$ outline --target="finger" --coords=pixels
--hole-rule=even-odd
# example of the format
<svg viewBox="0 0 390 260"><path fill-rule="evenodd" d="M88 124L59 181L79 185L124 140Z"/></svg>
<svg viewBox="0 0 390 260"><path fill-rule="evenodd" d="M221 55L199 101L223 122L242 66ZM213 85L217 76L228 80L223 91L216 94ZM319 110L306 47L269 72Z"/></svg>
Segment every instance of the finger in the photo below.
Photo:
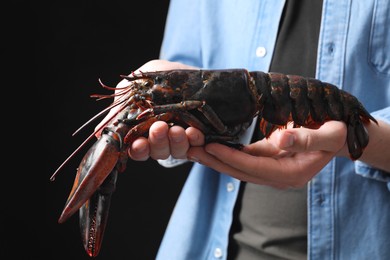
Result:
<svg viewBox="0 0 390 260"><path fill-rule="evenodd" d="M151 157L156 160L159 159L166 159L169 157L170 153L170 149L168 135L168 130L169 128L166 122L158 121L157 122L153 123L151 127L150 126L148 141L149 139L150 151L150 157Z"/></svg>
<svg viewBox="0 0 390 260"><path fill-rule="evenodd" d="M203 148L197 149L191 148L188 153L190 160L197 161L214 169L220 172L227 173L232 176L241 180L261 184L273 184L278 183L282 184L286 179L279 176L275 176L275 169L280 169L281 166L278 163L274 158L266 157L256 157L218 143L207 144L203 150Z"/></svg>
<svg viewBox="0 0 390 260"><path fill-rule="evenodd" d="M205 151L213 155L220 161L237 170L234 177L239 178L244 178L248 181L256 183L262 182L277 183L291 187L301 187L305 184L327 163L333 157L332 153L321 151L302 153L293 153L288 156L279 158L277 157L263 157L253 156L220 144L210 144L205 147ZM200 158L201 161L206 158Z"/></svg>
<svg viewBox="0 0 390 260"><path fill-rule="evenodd" d="M285 150L297 152L312 151L327 151L336 153L344 146L346 139L346 127L344 123L337 121L329 121L317 129L300 128L288 129L282 130L276 133L277 135L277 146Z"/></svg>
<svg viewBox="0 0 390 260"><path fill-rule="evenodd" d="M262 176L258 175L259 170L264 169L271 169L276 168L277 161L271 157L256 157L251 155L229 147L217 143L213 143L205 146L205 151L216 157L218 159L231 167L244 172L252 176L265 177L267 173ZM266 179L271 180L270 177Z"/></svg>
<svg viewBox="0 0 390 260"><path fill-rule="evenodd" d="M209 153L205 151L204 147L191 147L188 152L188 159L194 162L197 162L214 169L219 172L227 174L242 181L250 182L255 184L272 186L276 188L283 188L287 186L282 183L273 181L269 181L257 176L254 176L229 165ZM231 148L226 148L229 149Z"/></svg>
<svg viewBox="0 0 390 260"><path fill-rule="evenodd" d="M187 152L190 146L187 137L185 130L182 127L178 126L172 126L168 131L169 142L170 148L170 152L172 156L173 157L177 159L186 159L187 157Z"/></svg>
<svg viewBox="0 0 390 260"><path fill-rule="evenodd" d="M268 156L268 157L272 156L276 156L280 151L281 150L277 147L272 143L271 143L269 139L263 139L261 140L256 142L245 146L244 147L242 151L252 155L255 156Z"/></svg>
<svg viewBox="0 0 390 260"><path fill-rule="evenodd" d="M188 140L191 146L203 146L204 144L204 134L199 130L193 127L188 127L185 131L187 135Z"/></svg>
<svg viewBox="0 0 390 260"><path fill-rule="evenodd" d="M138 161L145 161L149 158L149 154L150 152L148 139L143 137L140 137L133 142L128 151L128 154L131 159Z"/></svg>

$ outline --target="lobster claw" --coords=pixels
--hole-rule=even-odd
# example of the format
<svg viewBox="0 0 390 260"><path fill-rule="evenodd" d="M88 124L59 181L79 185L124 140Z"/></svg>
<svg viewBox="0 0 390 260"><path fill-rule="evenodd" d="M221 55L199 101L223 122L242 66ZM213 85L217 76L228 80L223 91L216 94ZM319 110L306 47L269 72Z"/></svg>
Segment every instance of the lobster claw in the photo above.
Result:
<svg viewBox="0 0 390 260"><path fill-rule="evenodd" d="M79 209L79 220L82 239L85 250L89 256L94 257L99 253L108 217L111 199L111 196L115 189L118 172L118 168L122 164L118 161L122 145L122 138L120 134L105 127L102 132L100 139L90 148L83 158L78 168L76 177L73 186L62 213L58 221L60 223L64 222Z"/></svg>
<svg viewBox="0 0 390 260"><path fill-rule="evenodd" d="M83 245L85 250L90 257L96 257L99 253L104 235L105 228L106 228L111 200L111 196L114 191L116 187L116 182L118 174L118 170L114 169L109 176L105 179L103 183L87 202L79 209L79 222Z"/></svg>
<svg viewBox="0 0 390 260"><path fill-rule="evenodd" d="M105 128L100 138L88 151L83 158L78 168L76 177L73 186L66 202L62 213L58 221L59 223L63 223L79 209L95 192L102 184L103 182L112 171L117 163L122 145L122 138L117 133Z"/></svg>

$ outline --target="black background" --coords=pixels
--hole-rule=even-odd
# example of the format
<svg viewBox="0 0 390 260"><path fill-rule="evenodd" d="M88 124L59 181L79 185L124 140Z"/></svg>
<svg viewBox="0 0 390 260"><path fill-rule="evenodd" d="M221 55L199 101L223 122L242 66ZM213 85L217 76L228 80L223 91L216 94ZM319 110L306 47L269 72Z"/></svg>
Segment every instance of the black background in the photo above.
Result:
<svg viewBox="0 0 390 260"><path fill-rule="evenodd" d="M39 24L34 32L35 40L35 80L39 90L40 117L41 121L35 128L39 129L39 147L30 150L31 157L35 156L38 168L31 174L43 184L45 193L41 196L40 189L32 188L27 182L24 188L32 190L31 196L23 199L23 213L7 209L6 217L18 223L18 232L12 229L5 244L6 250L0 253L10 259L36 259L46 257L50 259L89 259L82 245L78 224L78 213L61 225L57 221L72 186L78 164L89 146L76 155L61 171L54 182L50 182L49 178L56 169L91 132L100 119L90 125L75 136L71 134L87 120L109 104L110 100L97 101L88 95L95 93L105 93L98 83L99 77L106 85L115 86L120 80L119 74L128 74L149 60L158 58L169 1L91 0L78 1L53 1L45 7L36 6L37 10L36 14ZM172 169L163 168L154 161L136 162L129 160L126 171L119 176L116 190L113 195L109 219L101 251L97 259L154 259L168 221L178 195L190 169L191 163ZM45 208L41 209L45 200Z"/></svg>

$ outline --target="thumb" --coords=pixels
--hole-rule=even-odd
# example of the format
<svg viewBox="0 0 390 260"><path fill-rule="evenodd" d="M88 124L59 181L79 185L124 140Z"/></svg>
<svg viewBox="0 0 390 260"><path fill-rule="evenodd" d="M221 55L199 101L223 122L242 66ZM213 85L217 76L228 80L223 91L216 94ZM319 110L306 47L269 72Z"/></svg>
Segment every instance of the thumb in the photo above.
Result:
<svg viewBox="0 0 390 260"><path fill-rule="evenodd" d="M345 124L343 122L335 121L329 121L324 124L318 129L299 128L287 129L278 132L277 143L278 147L284 150L296 152L315 151L327 151L335 153L342 149L345 144L347 132Z"/></svg>

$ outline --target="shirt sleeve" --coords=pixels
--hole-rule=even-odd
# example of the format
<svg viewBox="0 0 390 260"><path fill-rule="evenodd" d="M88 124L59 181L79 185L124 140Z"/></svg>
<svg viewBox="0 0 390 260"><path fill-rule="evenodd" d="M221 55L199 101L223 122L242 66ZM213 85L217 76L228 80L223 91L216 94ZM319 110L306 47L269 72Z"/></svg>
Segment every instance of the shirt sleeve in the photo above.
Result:
<svg viewBox="0 0 390 260"><path fill-rule="evenodd" d="M166 159L158 159L157 162L164 167L169 168L175 167L183 164L189 161L186 159L176 159L171 156Z"/></svg>
<svg viewBox="0 0 390 260"><path fill-rule="evenodd" d="M168 11L159 57L166 60L180 62L187 65L198 67L202 67L202 59L200 31L199 22L201 1L199 0L171 0ZM189 12L183 12L183 10L192 10Z"/></svg>
<svg viewBox="0 0 390 260"><path fill-rule="evenodd" d="M361 161L356 161L355 164L355 169L356 173L364 177L377 180L379 181L386 182L389 190L390 192L390 175L389 173L382 170L377 169ZM373 112L372 115L377 119L381 120L390 124L390 107L386 107L386 108Z"/></svg>

